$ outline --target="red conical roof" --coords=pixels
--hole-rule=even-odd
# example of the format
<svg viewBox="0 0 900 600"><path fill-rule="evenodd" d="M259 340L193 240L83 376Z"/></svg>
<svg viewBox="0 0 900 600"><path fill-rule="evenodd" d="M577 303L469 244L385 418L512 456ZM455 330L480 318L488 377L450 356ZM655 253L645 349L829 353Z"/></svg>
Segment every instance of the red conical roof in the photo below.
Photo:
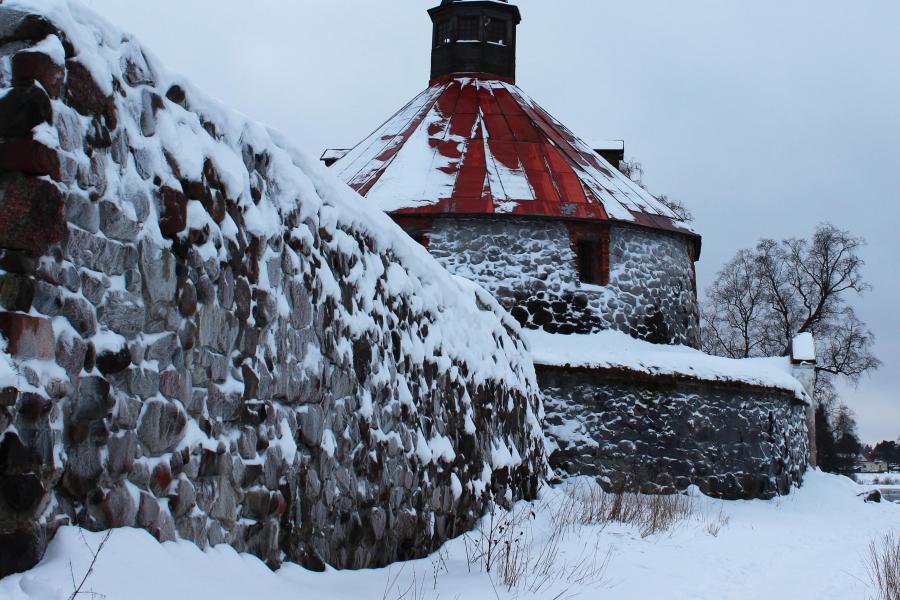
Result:
<svg viewBox="0 0 900 600"><path fill-rule="evenodd" d="M693 233L670 209L618 171L509 81L474 76L456 75L436 81L371 135L334 164L333 169L351 186L391 214L510 214L585 220L629 222L649 227Z"/></svg>

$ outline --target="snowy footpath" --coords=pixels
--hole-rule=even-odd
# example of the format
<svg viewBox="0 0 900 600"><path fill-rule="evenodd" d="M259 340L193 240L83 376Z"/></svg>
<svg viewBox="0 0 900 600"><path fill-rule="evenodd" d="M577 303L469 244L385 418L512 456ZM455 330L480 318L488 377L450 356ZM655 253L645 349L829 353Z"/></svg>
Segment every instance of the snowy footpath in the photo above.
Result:
<svg viewBox="0 0 900 600"><path fill-rule="evenodd" d="M481 527L496 534L490 575L484 569L488 535L471 534L451 542L432 557L380 570L314 573L290 564L273 573L257 559L221 546L203 552L188 542L159 544L143 530L114 530L98 557L79 598L145 600L188 598L192 600L268 599L487 600L522 598L696 599L713 600L788 598L792 600L871 598L865 561L870 541L900 527L900 506L888 503L867 504L857 495L866 489L845 478L810 472L803 487L787 497L771 501L722 502L693 493L680 501L681 517L667 530L650 534L645 526L616 523L585 524L578 519L589 500L574 501L597 493L590 481L584 480L544 490L538 502L518 505L512 518L499 512ZM66 599L88 571L93 552L105 536L65 527L54 539L43 562L31 571L0 580L0 599Z"/></svg>

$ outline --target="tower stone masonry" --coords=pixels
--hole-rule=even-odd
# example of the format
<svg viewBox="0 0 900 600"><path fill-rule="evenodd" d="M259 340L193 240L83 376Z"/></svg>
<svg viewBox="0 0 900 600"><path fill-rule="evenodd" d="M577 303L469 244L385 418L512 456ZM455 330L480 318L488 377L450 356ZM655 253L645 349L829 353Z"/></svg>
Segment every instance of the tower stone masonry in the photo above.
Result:
<svg viewBox="0 0 900 600"><path fill-rule="evenodd" d="M494 295L527 332L547 410L545 430L559 444L550 461L559 473L595 474L607 487L669 493L695 483L708 493L727 498L766 497L785 492L801 479L807 460L806 392L793 377L786 358L772 376L743 377L745 364L706 356L698 351L700 336L695 262L700 259L701 237L677 214L618 170L624 153L591 148L516 85L517 32L523 17L510 2L445 0L428 12L433 26L430 85L351 150L328 150L322 158L340 178L384 211L452 273L475 281ZM683 364L670 367L671 356L683 357ZM564 357L547 349L565 348Z"/></svg>

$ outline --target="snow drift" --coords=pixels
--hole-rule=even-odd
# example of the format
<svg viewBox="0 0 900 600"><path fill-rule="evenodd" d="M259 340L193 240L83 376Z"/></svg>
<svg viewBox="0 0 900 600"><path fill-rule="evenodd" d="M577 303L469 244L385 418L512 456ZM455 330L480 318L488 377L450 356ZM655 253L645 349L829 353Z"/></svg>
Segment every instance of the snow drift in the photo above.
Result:
<svg viewBox="0 0 900 600"><path fill-rule="evenodd" d="M549 598L640 600L650 598L706 600L748 600L775 598L798 600L840 600L873 597L865 561L870 543L896 527L900 507L891 503L864 503L859 495L868 489L842 477L810 471L806 485L777 502L755 501L724 503L692 492L684 498L692 508L691 514L668 531L647 535L636 526L613 523L577 524L556 535L560 521L571 522L573 516L562 514L574 489L590 494L593 481L573 481L555 488L545 488L536 503L520 503L516 509L523 541L515 547L521 562L543 560L543 568L522 572L520 585L508 589L498 573L486 573L470 558L473 539L456 539L430 558L374 571L313 573L287 564L274 574L253 557L238 554L226 546L202 551L184 542L158 544L142 530L116 530L101 554L83 589L117 599L153 600L173 594L197 600L242 600L246 598L296 598L300 589L310 597L351 600L414 597L426 599L459 598L474 600L545 600ZM0 580L0 596L14 600L67 600L73 589L71 572L80 582L104 534L81 534L74 528L64 528L52 544L40 566L26 573ZM598 576L585 579L583 572L595 561L606 565ZM489 517L482 526L490 528Z"/></svg>

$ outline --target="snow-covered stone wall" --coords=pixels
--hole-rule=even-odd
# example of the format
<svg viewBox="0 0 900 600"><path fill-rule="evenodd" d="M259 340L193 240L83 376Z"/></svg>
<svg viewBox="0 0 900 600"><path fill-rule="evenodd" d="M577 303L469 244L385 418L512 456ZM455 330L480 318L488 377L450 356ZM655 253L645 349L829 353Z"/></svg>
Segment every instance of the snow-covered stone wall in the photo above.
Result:
<svg viewBox="0 0 900 600"><path fill-rule="evenodd" d="M0 354L0 576L35 564L56 527L74 523L93 529L133 526L147 529L163 541L179 536L203 545L226 543L276 564L289 559L313 567L367 567L424 554L473 525L490 497L505 503L534 495L545 465L535 373L516 324L484 290L449 275L387 218L273 132L221 107L160 67L135 41L75 2L64 0L6 0L0 7L0 321L6 351Z"/></svg>
<svg viewBox="0 0 900 600"><path fill-rule="evenodd" d="M767 498L788 493L792 486L800 484L809 459L805 403L790 391L731 382L717 382L616 369L577 369L554 366L538 366L538 378L545 398L547 434L559 446L550 453L551 465L562 473L595 476L606 489L615 491L624 489L653 493L670 493L695 484L707 495L728 499Z"/></svg>
<svg viewBox="0 0 900 600"><path fill-rule="evenodd" d="M699 342L699 313L694 287L693 254L690 239L676 234L612 224L610 231L610 280L607 286L582 285L579 281L576 258L565 222L521 218L444 218L436 218L428 232L429 250L449 271L477 282L487 288L526 327L543 329L552 333L587 333L614 328L637 338L659 343L697 346Z"/></svg>

